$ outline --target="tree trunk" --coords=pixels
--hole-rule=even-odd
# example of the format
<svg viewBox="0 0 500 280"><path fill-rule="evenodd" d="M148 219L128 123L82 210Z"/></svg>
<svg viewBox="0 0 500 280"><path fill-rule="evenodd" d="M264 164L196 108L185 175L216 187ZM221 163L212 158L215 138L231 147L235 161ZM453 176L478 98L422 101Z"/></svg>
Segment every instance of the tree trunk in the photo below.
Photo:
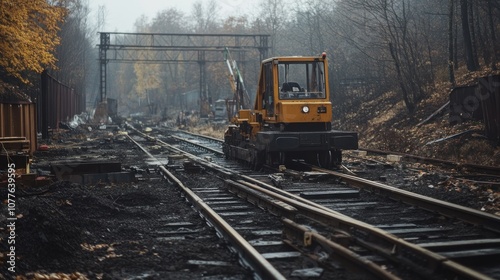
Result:
<svg viewBox="0 0 500 280"><path fill-rule="evenodd" d="M472 38L470 29L469 22L468 0L461 0L462 31L463 33L465 48L466 63L468 71L477 71L477 67L475 61L473 53Z"/></svg>
<svg viewBox="0 0 500 280"><path fill-rule="evenodd" d="M493 70L496 70L496 63L498 62L497 51L496 35L495 31L495 27L492 9L493 11L492 1L494 0L488 0L488 13L489 27L491 32L491 36L493 57L491 62L491 66Z"/></svg>
<svg viewBox="0 0 500 280"><path fill-rule="evenodd" d="M477 40L478 50L476 53L480 51L482 55L484 62L485 65L490 65L491 63L491 54L488 46L487 45L488 39L486 35L487 26L481 18L479 8L477 4L475 7L475 28L477 36ZM479 60L479 55L478 58Z"/></svg>
<svg viewBox="0 0 500 280"><path fill-rule="evenodd" d="M410 98L409 98L407 89L403 81L403 76L398 57L392 43L389 43L389 47L390 53L393 59L395 66L401 90L403 95L403 99L407 108L410 113L413 113L415 109L415 105Z"/></svg>
<svg viewBox="0 0 500 280"><path fill-rule="evenodd" d="M454 22L454 30L455 30L453 38L454 43L453 54L453 65L455 70L458 70L459 66L458 59L458 36L455 34L458 34L458 23L456 22Z"/></svg>
<svg viewBox="0 0 500 280"><path fill-rule="evenodd" d="M449 12L448 33L448 64L449 80L452 85L455 86L455 79L453 63L453 55L454 51L453 36L453 25L454 19L453 21L454 15L454 0L449 0Z"/></svg>
<svg viewBox="0 0 500 280"><path fill-rule="evenodd" d="M475 16L474 9L474 1L473 1L468 4L468 19L469 23L468 23L471 36L472 55L474 64L477 70L479 68L478 55L478 51L476 32L476 27L474 23L476 15Z"/></svg>

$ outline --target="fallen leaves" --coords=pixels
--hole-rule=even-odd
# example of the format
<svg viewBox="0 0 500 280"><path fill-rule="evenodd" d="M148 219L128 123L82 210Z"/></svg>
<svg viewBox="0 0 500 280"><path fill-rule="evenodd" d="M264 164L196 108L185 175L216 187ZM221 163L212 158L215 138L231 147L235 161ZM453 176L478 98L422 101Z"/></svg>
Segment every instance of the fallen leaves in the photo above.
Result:
<svg viewBox="0 0 500 280"><path fill-rule="evenodd" d="M103 261L107 259L122 257L124 255L120 254L117 254L113 251L109 252L109 253L102 257L98 257L98 259L99 261Z"/></svg>
<svg viewBox="0 0 500 280"><path fill-rule="evenodd" d="M104 256L98 257L98 261L103 261L107 259L114 258L122 257L124 255L120 254L116 254L114 246L117 244L96 244L94 245L86 243L82 243L84 244L81 244L82 249L86 251L93 252L106 249L106 253Z"/></svg>
<svg viewBox="0 0 500 280"><path fill-rule="evenodd" d="M66 199L62 199L58 201L57 204L59 206L64 206L62 205L71 206L74 204L70 203L72 202Z"/></svg>
<svg viewBox="0 0 500 280"><path fill-rule="evenodd" d="M36 280L88 280L89 278L85 275L79 272L75 272L70 274L64 273L52 273L48 274L35 272L35 273L26 274L26 276L18 276L14 279L19 280L25 280L29 279Z"/></svg>
<svg viewBox="0 0 500 280"><path fill-rule="evenodd" d="M83 250L92 252L96 250L99 250L105 248L107 248L111 245L107 244L99 244L93 245L85 243L81 244L80 244Z"/></svg>

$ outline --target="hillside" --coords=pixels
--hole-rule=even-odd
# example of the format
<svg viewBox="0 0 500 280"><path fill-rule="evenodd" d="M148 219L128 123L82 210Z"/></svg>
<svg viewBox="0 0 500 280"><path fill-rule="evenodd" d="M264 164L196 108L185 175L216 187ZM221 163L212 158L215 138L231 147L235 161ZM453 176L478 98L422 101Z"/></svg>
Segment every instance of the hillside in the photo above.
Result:
<svg viewBox="0 0 500 280"><path fill-rule="evenodd" d="M426 123L420 126L416 126L431 115L449 100L450 83L442 83L436 85L432 93L419 103L417 110L412 116L408 113L398 93L394 92L388 92L377 98L363 104L344 117L340 122L345 129L354 130L359 133L359 147L405 153L447 160L485 165L500 166L500 147L495 147L494 143L484 137L484 125L479 122L467 122L452 126L448 123L448 113L446 109ZM214 125L203 125L199 123L194 127L187 127L190 131L211 136L222 139L225 126L220 124ZM457 78L457 86L473 85L479 77L495 74L500 74L500 72L483 71L472 74L468 73ZM460 133L465 134L446 140L441 139Z"/></svg>
<svg viewBox="0 0 500 280"><path fill-rule="evenodd" d="M466 122L452 126L448 122L449 112L446 108L434 118L419 126L417 125L427 118L446 103L449 99L450 83L437 84L432 93L419 103L417 110L412 116L408 113L401 98L395 92L389 92L369 102L365 102L357 112L372 112L369 116L353 113L344 120L352 127L356 128L360 135L360 147L393 151L468 163L498 166L500 165L500 147L495 147L494 143L484 137L484 125L479 122ZM493 74L499 74L490 71L464 75L457 79L457 86L471 85L477 82L477 78ZM442 139L460 133L465 133L447 140Z"/></svg>

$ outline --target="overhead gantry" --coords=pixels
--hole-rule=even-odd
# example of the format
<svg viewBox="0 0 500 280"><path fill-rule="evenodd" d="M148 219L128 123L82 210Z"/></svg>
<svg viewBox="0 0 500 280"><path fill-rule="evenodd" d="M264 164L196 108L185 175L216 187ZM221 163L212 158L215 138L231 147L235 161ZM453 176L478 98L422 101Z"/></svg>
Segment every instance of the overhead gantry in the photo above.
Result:
<svg viewBox="0 0 500 280"><path fill-rule="evenodd" d="M208 100L206 85L206 62L221 62L220 53L227 49L237 54L239 62L244 62L246 51L258 50L260 57L259 62L268 57L268 40L271 35L265 34L208 34L176 33L134 33L112 32L100 32L99 56L100 72L100 81L99 90L101 103L107 98L106 80L107 76L107 66L109 62L132 63L138 62L155 64L176 63L197 63L199 67L199 73L200 79L199 83L200 101Z"/></svg>

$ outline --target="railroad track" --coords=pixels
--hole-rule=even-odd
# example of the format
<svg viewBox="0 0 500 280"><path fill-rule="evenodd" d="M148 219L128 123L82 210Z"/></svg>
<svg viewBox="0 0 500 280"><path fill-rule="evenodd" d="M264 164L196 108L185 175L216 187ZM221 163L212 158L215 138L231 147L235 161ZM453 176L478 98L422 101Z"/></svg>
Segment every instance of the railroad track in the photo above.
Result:
<svg viewBox="0 0 500 280"><path fill-rule="evenodd" d="M365 151L372 154L385 155L383 156L392 155L396 155L408 161L424 163L441 165L454 168L458 170L470 172L477 172L496 175L500 174L500 167L494 166L490 166L474 164L462 163L445 160L435 158L431 158L402 153L393 152L378 150L374 149L360 148L360 150Z"/></svg>
<svg viewBox="0 0 500 280"><path fill-rule="evenodd" d="M213 205L220 212L219 216L231 221L233 227L251 240L249 244L257 246L261 255L286 277L298 277L304 273L318 273L323 277L339 277L339 262L344 267L354 266L373 277L398 279L447 278L492 279L500 276L495 263L488 265L486 261L476 262L480 260L491 260L498 257L500 245L499 233L500 219L495 216L401 191L385 185L327 170L316 169L311 172L300 172L291 170L270 174L251 171L217 155L217 139L198 138L191 134L187 137L177 136L170 141L193 152L187 156L190 163L177 169L187 171L202 168L218 177L224 185L199 186L191 189L205 205ZM275 214L278 218L263 218L262 213L242 202L236 196L228 194L227 190ZM144 135L178 153L179 149L159 140ZM366 192L348 186L345 182L358 187L366 186ZM258 220L265 220L269 223L258 226ZM168 170L162 167L162 171L167 174ZM185 180L193 178L191 173ZM208 150L201 147L213 146ZM239 224L244 220L248 224ZM283 243L289 245L287 250Z"/></svg>
<svg viewBox="0 0 500 280"><path fill-rule="evenodd" d="M416 157L411 155L395 154L410 161L392 163L388 161L375 160L368 158L355 156L348 152L347 157L355 160L349 161L349 168L342 167L347 173L361 177L365 179L382 182L428 196L438 196L437 198L447 199L452 202L483 211L498 209L498 200L495 195L486 191L489 188L497 190L500 186L500 176L486 174L498 170L496 174L500 174L500 167L462 164L428 158ZM185 136L172 136L191 146L196 146L200 152L205 151L216 154L223 155L222 151L216 148L222 144L222 140L202 135L198 135L183 131L176 131L175 134ZM466 170L466 174L458 173L456 168L442 169L414 167L413 162L418 159L418 164L441 164L450 167L462 166L458 169ZM449 194L440 196L441 192L434 190L438 185L442 185L453 191L458 195L453 196ZM478 195L466 194L471 192L471 188L485 189L482 201L473 198ZM388 152L369 150L370 152L388 155Z"/></svg>

